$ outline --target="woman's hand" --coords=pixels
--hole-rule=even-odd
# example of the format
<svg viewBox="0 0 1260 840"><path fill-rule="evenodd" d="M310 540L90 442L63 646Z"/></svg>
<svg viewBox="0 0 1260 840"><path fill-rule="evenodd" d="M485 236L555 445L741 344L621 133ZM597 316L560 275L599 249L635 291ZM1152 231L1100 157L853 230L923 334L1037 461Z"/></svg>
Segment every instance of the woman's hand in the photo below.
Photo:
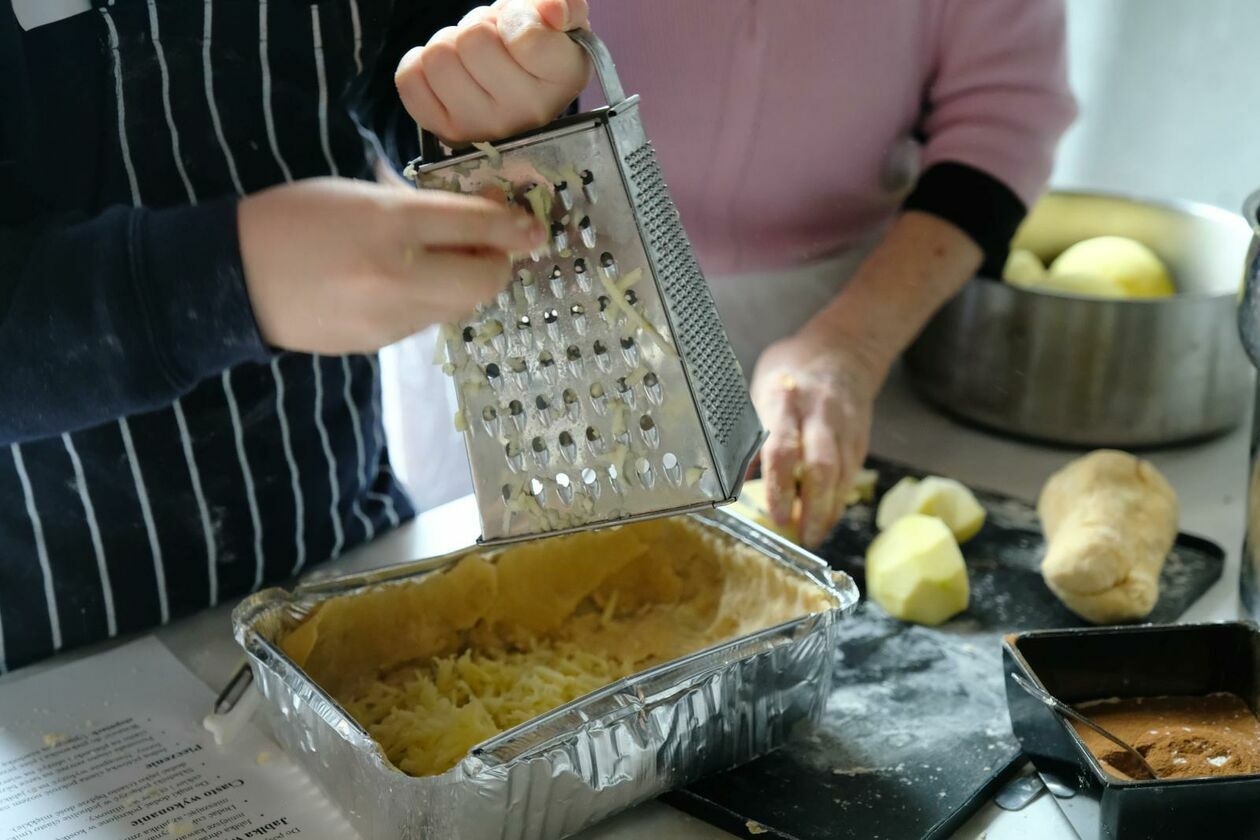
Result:
<svg viewBox="0 0 1260 840"><path fill-rule="evenodd" d="M752 399L770 435L759 456L771 515L777 525L795 528L804 545L812 547L822 543L843 513L851 482L864 462L868 447L874 400L886 375L887 366L852 343L806 330L769 346L759 358L752 381Z"/></svg>
<svg viewBox="0 0 1260 840"><path fill-rule="evenodd" d="M450 144L499 139L550 122L582 91L591 72L585 52L565 34L569 30L589 27L587 0L498 0L493 5L475 8L457 26L440 29L425 46L409 50L400 63L394 79L405 107L416 122Z"/></svg>
<svg viewBox="0 0 1260 840"><path fill-rule="evenodd" d="M927 213L910 210L899 217L840 294L795 335L767 347L757 363L751 393L762 420L771 434L761 454L771 515L780 526L797 526L805 545L814 546L823 541L842 513L850 485L867 452L874 400L893 361L925 325L933 313L973 275L981 263L982 252L973 239L951 223Z"/></svg>
<svg viewBox="0 0 1260 840"><path fill-rule="evenodd" d="M243 198L238 209L238 229L246 285L262 338L270 345L296 351L327 354L371 352L413 334L434 323L460 320L505 288L510 278L509 253L527 252L543 242L547 233L531 216L490 199L326 177L275 187Z"/></svg>

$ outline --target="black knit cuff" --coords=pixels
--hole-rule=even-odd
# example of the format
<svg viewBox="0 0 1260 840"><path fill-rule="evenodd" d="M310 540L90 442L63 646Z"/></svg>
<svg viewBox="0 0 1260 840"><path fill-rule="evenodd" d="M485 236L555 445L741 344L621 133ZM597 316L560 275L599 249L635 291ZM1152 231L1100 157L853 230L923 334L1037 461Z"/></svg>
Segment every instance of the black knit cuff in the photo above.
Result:
<svg viewBox="0 0 1260 840"><path fill-rule="evenodd" d="M979 272L983 276L1001 278L1014 233L1027 214L1027 209L1018 196L1006 185L982 170L958 162L944 162L933 165L925 171L902 207L906 210L915 210L936 216L956 226L971 238L983 250L984 260Z"/></svg>
<svg viewBox="0 0 1260 840"><path fill-rule="evenodd" d="M142 209L134 214L136 245L134 273L140 297L146 307L153 340L171 384L186 390L205 378L244 361L266 362L274 352L262 340L246 286L237 228L237 201L233 196L197 205L155 210Z"/></svg>

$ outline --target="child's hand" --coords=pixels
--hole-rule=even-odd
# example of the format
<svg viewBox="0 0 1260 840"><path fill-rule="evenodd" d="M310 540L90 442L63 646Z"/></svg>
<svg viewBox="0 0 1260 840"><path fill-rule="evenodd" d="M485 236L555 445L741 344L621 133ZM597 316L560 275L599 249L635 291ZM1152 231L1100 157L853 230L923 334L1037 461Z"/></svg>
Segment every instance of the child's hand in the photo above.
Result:
<svg viewBox="0 0 1260 840"><path fill-rule="evenodd" d="M424 46L410 50L401 61L394 78L403 102L414 121L449 143L494 140L545 124L557 116L581 91L589 77L589 63L584 52L564 32L589 26L587 0L498 0L492 6L475 8L456 26L442 29Z"/></svg>
<svg viewBox="0 0 1260 840"><path fill-rule="evenodd" d="M543 243L546 233L531 216L487 199L325 177L272 188L242 199L238 213L240 245L248 290L262 338L272 346L303 352L333 354L374 351L437 323L463 319L478 303L489 301L508 284L510 269L508 254L529 251Z"/></svg>

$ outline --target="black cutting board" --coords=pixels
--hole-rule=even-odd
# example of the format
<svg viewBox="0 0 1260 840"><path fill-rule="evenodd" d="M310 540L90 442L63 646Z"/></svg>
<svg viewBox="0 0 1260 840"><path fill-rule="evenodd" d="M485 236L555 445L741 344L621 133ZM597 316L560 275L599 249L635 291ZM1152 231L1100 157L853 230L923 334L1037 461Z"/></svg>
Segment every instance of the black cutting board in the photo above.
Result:
<svg viewBox="0 0 1260 840"><path fill-rule="evenodd" d="M1021 765L1020 750L1010 730L1001 672L1000 639L1007 632L1083 625L1046 587L1038 571L1045 544L1033 506L999 494L976 492L989 514L983 530L963 547L971 582L971 609L940 628L927 628L894 621L874 604L864 602L852 618L843 622L832 690L821 727L768 756L666 796L668 802L738 835L807 840L904 840L948 838ZM1222 575L1224 551L1206 540L1181 535L1163 571L1161 597L1149 621L1173 622ZM874 504L852 507L820 552L833 567L850 573L864 589L863 556L874 535ZM868 464L879 471L877 497L904 476L923 474L885 461Z"/></svg>

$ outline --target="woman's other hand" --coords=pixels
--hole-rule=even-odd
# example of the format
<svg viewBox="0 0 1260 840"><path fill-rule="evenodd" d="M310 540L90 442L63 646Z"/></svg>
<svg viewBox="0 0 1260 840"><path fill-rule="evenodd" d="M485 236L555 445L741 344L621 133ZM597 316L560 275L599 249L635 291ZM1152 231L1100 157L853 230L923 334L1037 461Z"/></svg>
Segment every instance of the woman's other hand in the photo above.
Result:
<svg viewBox="0 0 1260 840"><path fill-rule="evenodd" d="M768 346L757 363L752 384L752 397L761 419L771 434L759 455L771 514L777 525L794 528L805 546L815 547L826 538L844 511L846 499L854 477L863 464L868 449L874 400L886 374L886 365L876 361L875 356L830 337L818 335L808 329Z"/></svg>

